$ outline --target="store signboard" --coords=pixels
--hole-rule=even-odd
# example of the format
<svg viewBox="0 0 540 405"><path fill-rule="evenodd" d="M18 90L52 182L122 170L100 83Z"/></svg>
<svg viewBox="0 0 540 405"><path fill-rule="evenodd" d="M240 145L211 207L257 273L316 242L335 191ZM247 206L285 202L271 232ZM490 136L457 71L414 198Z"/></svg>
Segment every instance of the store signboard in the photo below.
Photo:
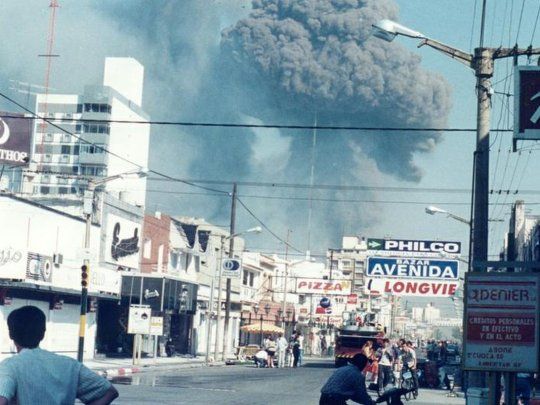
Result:
<svg viewBox="0 0 540 405"><path fill-rule="evenodd" d="M296 278L296 294L309 294L332 295L350 295L351 291L351 281L342 279L332 280L328 280L312 278Z"/></svg>
<svg viewBox="0 0 540 405"><path fill-rule="evenodd" d="M451 281L420 279L399 279L367 278L365 284L365 290L366 294L376 295L383 294L387 295L404 296L431 297L453 297L459 288L459 281Z"/></svg>
<svg viewBox="0 0 540 405"><path fill-rule="evenodd" d="M514 140L540 140L540 67L536 66L516 66L515 71L514 115Z"/></svg>
<svg viewBox="0 0 540 405"><path fill-rule="evenodd" d="M396 239L381 239L369 238L367 241L367 249L376 255L409 256L412 254L418 256L432 256L439 257L447 255L450 256L455 256L461 254L461 243L453 241L443 241Z"/></svg>
<svg viewBox="0 0 540 405"><path fill-rule="evenodd" d="M150 306L144 305L131 305L129 309L128 326L128 334L144 334L146 335L150 333L151 319L151 310Z"/></svg>
<svg viewBox="0 0 540 405"><path fill-rule="evenodd" d="M224 259L222 262L222 276L226 278L235 278L240 279L242 275L242 261L239 259Z"/></svg>
<svg viewBox="0 0 540 405"><path fill-rule="evenodd" d="M466 275L463 368L469 370L534 373L539 371L539 302L540 274L532 273L491 273L472 273Z"/></svg>
<svg viewBox="0 0 540 405"><path fill-rule="evenodd" d="M140 245L141 223L109 213L107 216L107 222L105 240L105 262L121 267L133 269L137 269L139 265L139 255Z"/></svg>
<svg viewBox="0 0 540 405"><path fill-rule="evenodd" d="M28 165L30 158L32 126L32 120L26 118L23 114L11 113L0 113L0 165L19 166L23 166Z"/></svg>
<svg viewBox="0 0 540 405"><path fill-rule="evenodd" d="M459 277L459 262L455 260L416 258L399 258L377 257L368 257L367 261L366 272L367 277L411 279L448 280L457 280Z"/></svg>
<svg viewBox="0 0 540 405"><path fill-rule="evenodd" d="M163 334L163 317L151 317L150 324L150 335L158 336L162 336Z"/></svg>
<svg viewBox="0 0 540 405"><path fill-rule="evenodd" d="M25 250L14 248L10 246L0 248L0 279L24 280L26 276L27 254Z"/></svg>

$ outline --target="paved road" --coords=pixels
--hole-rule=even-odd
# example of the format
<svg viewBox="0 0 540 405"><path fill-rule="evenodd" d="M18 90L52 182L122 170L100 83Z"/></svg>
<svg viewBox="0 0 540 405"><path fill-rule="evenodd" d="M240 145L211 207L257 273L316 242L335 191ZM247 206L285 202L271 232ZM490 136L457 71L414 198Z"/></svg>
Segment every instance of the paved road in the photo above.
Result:
<svg viewBox="0 0 540 405"><path fill-rule="evenodd" d="M245 365L219 367L182 369L177 371L166 371L140 374L125 378L117 378L113 380L121 395L115 404L215 404L256 405L277 404L290 405L317 404L321 387L334 369L329 361L308 361L305 366L295 369L260 369ZM418 400L409 402L413 405L426 405L441 404L450 405L464 404L464 399L447 398L443 391L422 390Z"/></svg>

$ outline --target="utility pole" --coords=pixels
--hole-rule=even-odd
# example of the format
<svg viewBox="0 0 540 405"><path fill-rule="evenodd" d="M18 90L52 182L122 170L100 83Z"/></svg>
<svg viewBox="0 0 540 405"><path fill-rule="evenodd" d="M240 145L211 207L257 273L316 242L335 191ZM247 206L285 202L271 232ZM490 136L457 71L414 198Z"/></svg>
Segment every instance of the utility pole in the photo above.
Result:
<svg viewBox="0 0 540 405"><path fill-rule="evenodd" d="M223 358L225 361L226 352L228 352L228 334L230 319L231 293L231 279L227 277L226 284L226 293L225 310L224 331L223 340L224 338L223 351ZM236 216L236 209L237 187L237 183L234 183L233 186L231 206L230 228L229 232L231 236L229 240L229 258L234 258L234 237L231 237L235 234Z"/></svg>
<svg viewBox="0 0 540 405"><path fill-rule="evenodd" d="M285 252L285 262L286 260L285 267L284 290L281 311L282 309L282 318L286 312L286 305L287 297L288 289L287 291L288 285L288 272L289 268L288 255L289 241L291 230L289 229L288 228L287 233ZM282 328L285 328L285 322L283 317L282 320Z"/></svg>

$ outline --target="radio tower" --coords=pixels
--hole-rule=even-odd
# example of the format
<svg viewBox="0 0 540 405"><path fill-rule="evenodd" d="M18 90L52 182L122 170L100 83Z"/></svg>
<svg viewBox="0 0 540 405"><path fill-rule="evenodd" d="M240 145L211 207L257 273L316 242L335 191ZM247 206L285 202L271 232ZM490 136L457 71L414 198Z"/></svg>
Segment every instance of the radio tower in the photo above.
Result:
<svg viewBox="0 0 540 405"><path fill-rule="evenodd" d="M59 5L57 0L51 0L49 7L50 8L47 41L46 53L37 56L46 58L46 66L44 86L45 96L43 106L43 112L42 117L46 117L48 112L48 100L50 77L52 62L52 58L60 56L52 53L53 51L55 36L56 12ZM42 169L44 145L44 134L47 127L47 121L42 120L40 124L41 139L39 147L40 159L38 167L38 171Z"/></svg>

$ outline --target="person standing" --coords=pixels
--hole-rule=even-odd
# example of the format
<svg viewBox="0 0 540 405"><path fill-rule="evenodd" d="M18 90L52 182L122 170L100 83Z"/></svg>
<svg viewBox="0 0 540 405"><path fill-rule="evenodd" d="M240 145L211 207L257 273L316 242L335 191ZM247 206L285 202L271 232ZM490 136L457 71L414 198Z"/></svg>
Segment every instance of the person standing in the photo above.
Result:
<svg viewBox="0 0 540 405"><path fill-rule="evenodd" d="M351 400L360 404L369 405L374 405L375 403L371 398L367 392L365 378L362 371L366 366L369 360L362 354L358 353L350 360L351 364L337 369L330 377L321 390L321 395L319 405L347 405L347 400Z"/></svg>
<svg viewBox="0 0 540 405"><path fill-rule="evenodd" d="M278 360L278 368L281 368L285 367L285 358L288 346L288 344L287 340L283 335L283 333L279 333L278 338L276 343Z"/></svg>
<svg viewBox="0 0 540 405"><path fill-rule="evenodd" d="M385 338L383 341L383 347L379 349L378 354L379 359L378 378L378 386L379 392L384 391L385 387L393 381L393 371L392 367L394 362L394 351L390 343L389 339Z"/></svg>
<svg viewBox="0 0 540 405"><path fill-rule="evenodd" d="M96 374L74 359L56 354L39 348L39 344L43 340L46 329L46 318L44 313L38 308L34 306L25 306L11 312L7 320L9 335L15 344L18 354L6 359L0 363L0 405L5 405L16 402L21 405L32 404L62 405L73 404L77 398L85 404L98 405L108 405L118 397L118 391L104 378Z"/></svg>
<svg viewBox="0 0 540 405"><path fill-rule="evenodd" d="M299 336L300 335L296 334L292 345L293 359L294 357L293 363L293 367L298 367L300 360L301 352L300 347Z"/></svg>
<svg viewBox="0 0 540 405"><path fill-rule="evenodd" d="M409 355L406 358L407 363L407 367L411 372L413 380L414 394L416 396L418 395L418 391L419 385L417 370L417 358L416 351L411 341L407 341L405 348Z"/></svg>
<svg viewBox="0 0 540 405"><path fill-rule="evenodd" d="M328 347L326 337L325 335L322 335L320 340L321 352L321 356L325 356L327 355L327 351Z"/></svg>
<svg viewBox="0 0 540 405"><path fill-rule="evenodd" d="M304 337L300 331L298 331L296 335L296 340L298 344L298 359L297 364L298 366L302 366L303 362L304 348Z"/></svg>
<svg viewBox="0 0 540 405"><path fill-rule="evenodd" d="M265 344L265 349L268 355L267 361L269 369L270 368L274 368L274 358L276 351L276 343L273 337L274 336L269 336Z"/></svg>
<svg viewBox="0 0 540 405"><path fill-rule="evenodd" d="M293 367L294 361L293 348L295 341L295 334L293 333L288 343L287 352L287 356L286 360L288 368L289 367Z"/></svg>

